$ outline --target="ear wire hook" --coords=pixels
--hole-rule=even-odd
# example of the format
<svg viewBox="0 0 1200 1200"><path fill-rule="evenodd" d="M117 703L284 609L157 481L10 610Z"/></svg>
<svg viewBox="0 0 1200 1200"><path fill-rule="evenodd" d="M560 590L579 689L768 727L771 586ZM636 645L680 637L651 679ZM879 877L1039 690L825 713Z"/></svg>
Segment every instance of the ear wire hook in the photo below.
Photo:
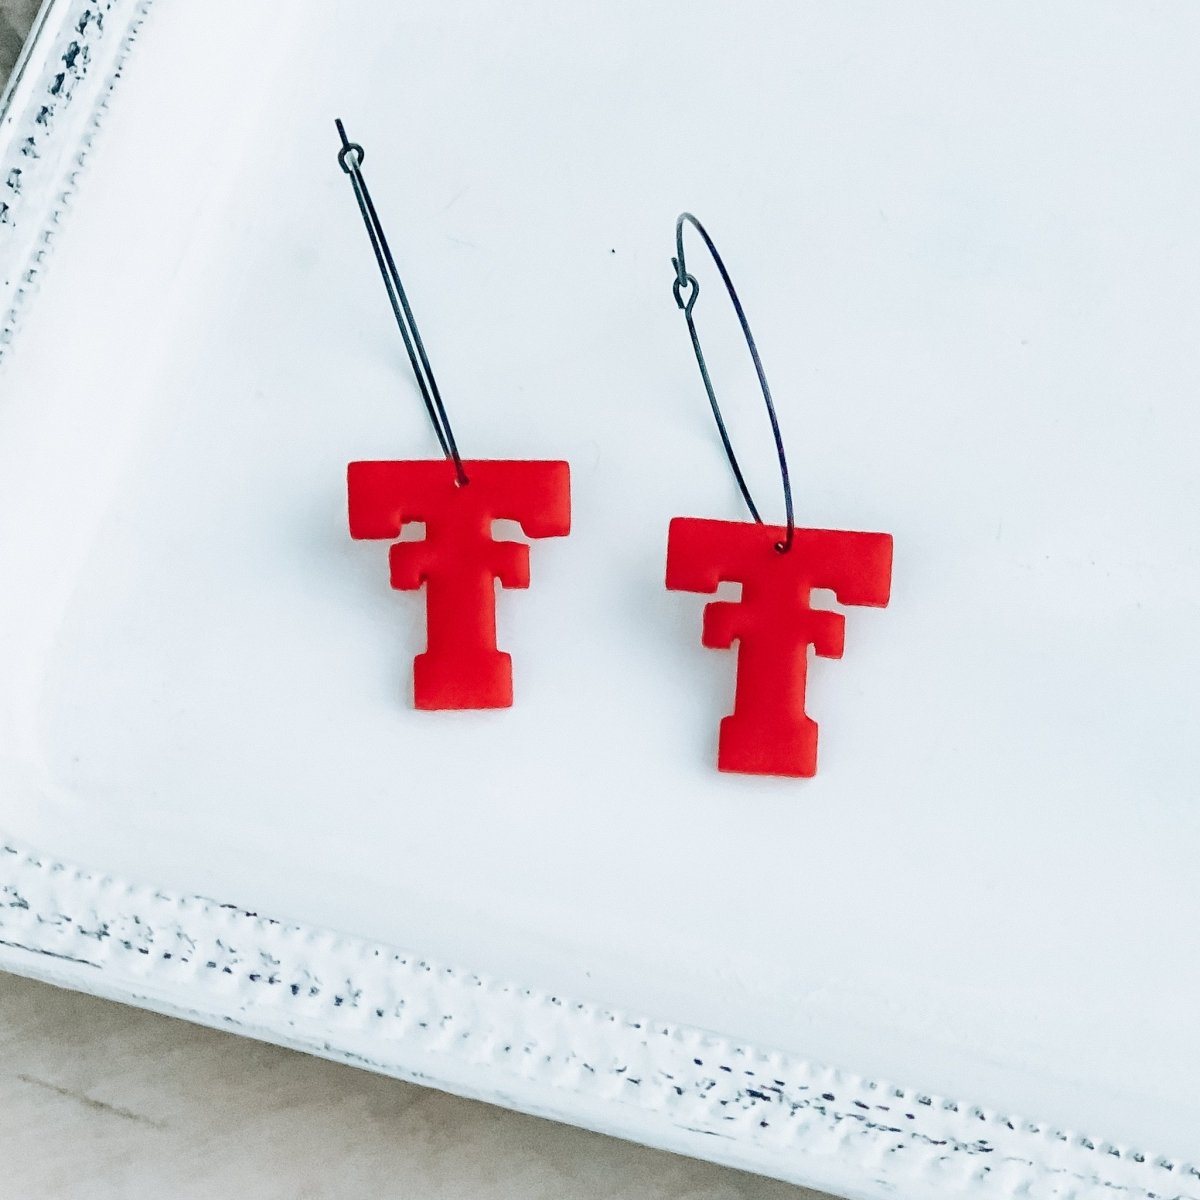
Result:
<svg viewBox="0 0 1200 1200"><path fill-rule="evenodd" d="M388 296L399 329L428 414L444 454L454 462L458 486L465 486L469 482L433 372L389 246L361 169L365 154L361 145L349 141L340 117L335 122L342 145L337 157L339 164L350 179Z"/></svg>
<svg viewBox="0 0 1200 1200"><path fill-rule="evenodd" d="M694 215L684 211L676 220L676 256L672 260L676 273L673 292L677 305L684 313L698 366L729 463L743 498L755 522L764 523L752 497L734 451L715 393L692 314L699 292L699 285L695 277L687 272L683 237L685 223L691 224L700 235L716 266L732 303L754 364L775 441L785 502L787 530L785 540L774 545L781 554L790 551L794 540L795 526L792 491L783 442L769 386L756 344L743 308L726 267L709 234Z"/></svg>

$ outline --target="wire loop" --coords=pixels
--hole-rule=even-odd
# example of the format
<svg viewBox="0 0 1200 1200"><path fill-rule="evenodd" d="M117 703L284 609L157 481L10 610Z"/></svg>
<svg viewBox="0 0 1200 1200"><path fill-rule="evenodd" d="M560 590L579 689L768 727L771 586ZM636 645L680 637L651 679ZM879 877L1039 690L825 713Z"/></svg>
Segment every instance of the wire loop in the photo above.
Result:
<svg viewBox="0 0 1200 1200"><path fill-rule="evenodd" d="M795 527L792 491L784 446L770 390L757 346L741 303L728 271L710 236L694 215L684 211L676 220L676 256L671 260L677 274L673 286L674 299L685 316L695 356L726 455L744 501L755 523L764 524L747 484L732 445L704 357L692 312L699 294L699 282L687 271L684 246L684 225L691 224L701 237L718 270L733 306L753 362L771 426L778 458L786 512L786 537L774 547L783 554L793 546Z"/></svg>
<svg viewBox="0 0 1200 1200"><path fill-rule="evenodd" d="M698 297L699 285L695 277L689 274L680 274L673 285L674 297L678 307L683 310L686 316L690 316L691 311ZM685 300L683 292L685 288L689 288L689 294ZM678 260L672 259L678 269Z"/></svg>
<svg viewBox="0 0 1200 1200"><path fill-rule="evenodd" d="M457 484L462 487L469 483L443 401L388 243L361 169L365 154L361 145L349 141L340 118L335 123L342 145L337 156L338 163L350 179L354 192L388 296L395 319L400 332L429 417L443 452L454 463Z"/></svg>

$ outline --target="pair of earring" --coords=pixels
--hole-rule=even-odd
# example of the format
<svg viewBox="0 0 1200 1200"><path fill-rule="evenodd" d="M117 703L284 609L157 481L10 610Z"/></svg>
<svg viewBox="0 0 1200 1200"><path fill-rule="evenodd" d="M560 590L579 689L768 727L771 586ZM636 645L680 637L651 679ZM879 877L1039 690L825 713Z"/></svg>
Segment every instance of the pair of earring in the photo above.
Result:
<svg viewBox="0 0 1200 1200"><path fill-rule="evenodd" d="M740 601L711 601L704 608L702 644L713 649L738 648L734 710L720 724L717 766L721 771L798 777L816 774L817 726L804 710L809 648L822 657L840 658L844 648L844 617L810 606L812 589L831 589L842 605L886 606L891 589L892 539L889 534L796 528L785 451L767 379L745 313L721 256L701 223L687 212L677 219L674 298L684 314L700 373L730 466L753 521L676 517L669 523L665 585L672 590L711 594L726 580L742 584ZM419 388L445 457L435 460L353 462L347 472L350 534L353 538L390 540L391 587L404 590L426 589L427 649L414 659L414 706L430 710L504 708L513 703L511 657L496 647L495 580L508 589L529 587L529 546L491 537L494 520L515 520L530 539L568 535L570 528L570 473L566 461L462 460L434 375L362 171L363 148L349 141L339 119L339 164L349 177ZM684 228L695 228L718 269L750 350L773 432L785 497L786 525L764 524L736 458L704 358L693 315L700 285L685 265ZM422 541L397 541L404 525L415 521L426 526Z"/></svg>

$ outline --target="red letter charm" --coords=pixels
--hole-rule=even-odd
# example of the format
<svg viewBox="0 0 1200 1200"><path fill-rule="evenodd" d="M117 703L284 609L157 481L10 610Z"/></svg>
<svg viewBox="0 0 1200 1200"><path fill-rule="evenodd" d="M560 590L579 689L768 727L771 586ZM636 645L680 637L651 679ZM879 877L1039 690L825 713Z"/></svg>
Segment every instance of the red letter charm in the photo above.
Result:
<svg viewBox="0 0 1200 1200"><path fill-rule="evenodd" d="M426 586L427 649L414 660L414 701L418 709L472 709L510 707L513 701L511 656L496 649L495 580L508 589L529 587L529 548L524 543L492 540L492 522L499 519L516 520L529 538L567 535L570 527L569 467L565 461L469 461L462 463L470 483L459 487L453 461L362 461L348 466L349 519L352 538L397 539L405 522L423 522L426 527L424 540L397 542L390 548L391 586L408 591Z"/></svg>
<svg viewBox="0 0 1200 1200"><path fill-rule="evenodd" d="M812 588L832 588L841 604L883 607L889 601L893 538L887 534L796 528L792 548L783 554L774 547L785 540L787 529L748 523L680 517L672 520L669 528L666 588L712 594L722 580L742 582L742 596L739 602L715 601L705 605L702 639L704 647L726 649L739 642L734 710L720 724L718 768L730 772L807 777L816 774L817 726L805 713L805 695L808 647L823 657L841 658L844 644L844 618L839 614L809 607Z"/></svg>

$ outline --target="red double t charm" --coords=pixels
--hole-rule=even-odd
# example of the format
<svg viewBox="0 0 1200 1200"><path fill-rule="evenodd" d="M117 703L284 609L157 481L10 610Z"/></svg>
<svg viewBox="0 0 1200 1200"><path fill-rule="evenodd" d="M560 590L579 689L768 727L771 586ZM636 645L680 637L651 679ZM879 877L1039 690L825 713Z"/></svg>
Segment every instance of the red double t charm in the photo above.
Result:
<svg viewBox="0 0 1200 1200"><path fill-rule="evenodd" d="M348 465L350 535L357 539L397 539L406 523L423 522L426 536L420 541L396 541L389 550L392 587L406 591L426 587L427 649L414 659L414 702L418 709L478 709L510 707L513 702L511 657L497 648L495 580L508 589L529 587L529 547L519 542L493 540L491 523L500 519L516 521L529 538L564 536L570 532L569 464L558 461L466 461L461 464L468 482L460 485L454 462L448 459L427 461L360 461Z"/></svg>
<svg viewBox="0 0 1200 1200"><path fill-rule="evenodd" d="M720 722L718 769L731 772L804 777L815 775L817 762L817 726L805 709L809 646L821 657L842 657L845 620L840 614L810 607L813 588L832 589L842 605L886 606L890 596L892 537L887 534L796 528L790 547L781 553L787 529L751 523L679 517L669 527L666 588L712 594L723 580L742 583L740 601L713 601L704 607L702 645L719 650L739 646L734 711Z"/></svg>

